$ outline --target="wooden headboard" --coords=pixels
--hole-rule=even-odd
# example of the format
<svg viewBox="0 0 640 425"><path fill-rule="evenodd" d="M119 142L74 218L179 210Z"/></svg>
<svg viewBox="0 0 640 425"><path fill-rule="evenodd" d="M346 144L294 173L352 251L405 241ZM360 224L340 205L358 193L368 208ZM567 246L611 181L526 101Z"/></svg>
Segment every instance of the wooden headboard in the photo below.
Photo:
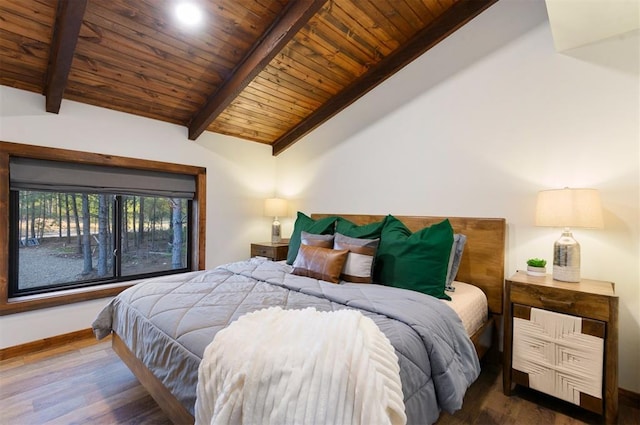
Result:
<svg viewBox="0 0 640 425"><path fill-rule="evenodd" d="M504 218L443 217L417 216L394 216L400 220L413 232L448 218L453 228L455 233L464 234L467 238L460 266L456 280L473 284L484 291L488 299L490 313L501 315L503 311L504 268L506 223ZM373 223L384 219L384 215L328 214L311 214L314 219L338 215L358 225Z"/></svg>

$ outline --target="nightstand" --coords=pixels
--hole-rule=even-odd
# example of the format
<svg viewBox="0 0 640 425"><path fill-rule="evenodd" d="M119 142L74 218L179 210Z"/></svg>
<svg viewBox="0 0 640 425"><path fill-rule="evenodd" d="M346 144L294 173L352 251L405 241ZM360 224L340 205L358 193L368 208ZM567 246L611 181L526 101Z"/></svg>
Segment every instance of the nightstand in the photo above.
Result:
<svg viewBox="0 0 640 425"><path fill-rule="evenodd" d="M618 298L614 290L614 283L584 279L576 283L556 281L549 275L539 277L529 276L523 271L518 271L505 282L503 391L506 396L511 394L512 384L522 385L567 401L604 416L606 423L617 423L618 411Z"/></svg>
<svg viewBox="0 0 640 425"><path fill-rule="evenodd" d="M279 243L266 242L258 243L251 243L251 257L259 256L267 258L274 261L286 260L288 252L289 240L284 240Z"/></svg>

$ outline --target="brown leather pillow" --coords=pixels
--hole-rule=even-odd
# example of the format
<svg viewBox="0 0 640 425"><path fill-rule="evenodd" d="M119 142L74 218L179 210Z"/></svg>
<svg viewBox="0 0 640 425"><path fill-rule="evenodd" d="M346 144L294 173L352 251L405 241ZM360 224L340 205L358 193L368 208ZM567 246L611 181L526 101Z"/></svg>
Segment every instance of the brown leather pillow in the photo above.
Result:
<svg viewBox="0 0 640 425"><path fill-rule="evenodd" d="M303 276L310 277L334 283L340 282L340 276L349 251L347 250L336 250L320 247L301 244L299 251L293 265L293 274Z"/></svg>
<svg viewBox="0 0 640 425"><path fill-rule="evenodd" d="M323 235L310 233L303 231L301 233L301 244L311 246L317 246L325 248L333 248L334 239L334 235Z"/></svg>

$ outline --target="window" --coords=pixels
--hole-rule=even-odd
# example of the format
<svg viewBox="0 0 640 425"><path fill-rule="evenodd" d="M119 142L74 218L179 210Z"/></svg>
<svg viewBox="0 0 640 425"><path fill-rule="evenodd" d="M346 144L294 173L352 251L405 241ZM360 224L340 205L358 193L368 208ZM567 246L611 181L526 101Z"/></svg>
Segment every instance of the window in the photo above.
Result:
<svg viewBox="0 0 640 425"><path fill-rule="evenodd" d="M9 254L0 264L0 314L26 310L111 295L121 291L129 280L188 271L204 267L204 237L203 233L205 172L204 168L109 156L107 161L99 155L0 142L0 172L9 175L0 182L0 217L8 217L8 236L0 235L0 242Z"/></svg>
<svg viewBox="0 0 640 425"><path fill-rule="evenodd" d="M11 255L9 297L49 292L67 288L89 286L169 273L191 271L188 239L190 224L190 199L173 198L154 196L127 196L112 194L78 193L17 190L11 193L10 211L18 212L10 215L10 226L15 237L11 238L10 251Z"/></svg>

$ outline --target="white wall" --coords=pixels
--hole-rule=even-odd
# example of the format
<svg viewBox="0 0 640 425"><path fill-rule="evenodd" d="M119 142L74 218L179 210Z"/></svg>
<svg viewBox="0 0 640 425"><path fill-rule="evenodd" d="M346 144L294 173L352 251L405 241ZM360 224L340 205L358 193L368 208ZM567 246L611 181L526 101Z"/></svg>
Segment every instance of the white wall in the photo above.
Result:
<svg viewBox="0 0 640 425"><path fill-rule="evenodd" d="M563 54L555 52L543 2L503 0L399 73L278 157L278 189L296 201L297 207L306 212L505 217L508 224L506 275L525 267L525 259L536 256L552 261L552 246L561 229L533 227L536 191L565 186L599 188L605 211L605 230L574 229L574 235L582 247L582 277L614 281L620 300L620 387L640 392L640 298L639 241L640 93L638 62L640 39L637 32ZM397 101L399 95L407 97L407 87L425 87L405 104L362 129L356 123L371 120L372 111ZM440 74L454 56L458 64L443 78ZM435 75L440 79L433 84L424 83ZM473 57L476 50L485 50L481 58ZM521 35L513 36L519 24Z"/></svg>
<svg viewBox="0 0 640 425"><path fill-rule="evenodd" d="M63 101L59 115L46 113L44 107L45 98L37 94L0 86L0 140L4 141L92 152L207 167L207 181L206 263L208 267L249 257L251 241L270 239L270 218L262 217L263 199L274 195L275 160L271 155L271 148L265 145L241 141L207 132L195 142L187 140L187 128L69 101ZM100 300L0 317L0 347L8 347L90 327L96 315L108 300Z"/></svg>

